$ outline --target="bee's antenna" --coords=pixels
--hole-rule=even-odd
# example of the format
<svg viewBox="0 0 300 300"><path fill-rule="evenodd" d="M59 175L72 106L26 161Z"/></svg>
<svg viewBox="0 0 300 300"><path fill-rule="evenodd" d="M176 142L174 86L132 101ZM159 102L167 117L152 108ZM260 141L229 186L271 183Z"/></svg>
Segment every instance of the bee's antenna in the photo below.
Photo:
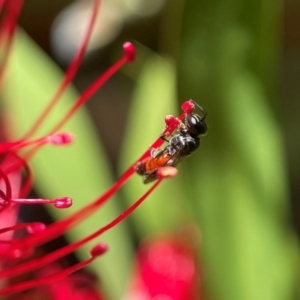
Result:
<svg viewBox="0 0 300 300"><path fill-rule="evenodd" d="M192 101L192 102L203 114L202 120L206 120L205 119L208 115L208 113L197 103L193 100L189 100L191 101Z"/></svg>

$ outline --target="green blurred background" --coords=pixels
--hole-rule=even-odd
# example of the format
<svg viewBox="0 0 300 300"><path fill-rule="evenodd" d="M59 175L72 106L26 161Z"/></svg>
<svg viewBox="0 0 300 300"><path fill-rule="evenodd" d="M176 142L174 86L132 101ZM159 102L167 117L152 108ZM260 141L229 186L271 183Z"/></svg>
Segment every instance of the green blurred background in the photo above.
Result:
<svg viewBox="0 0 300 300"><path fill-rule="evenodd" d="M104 70L120 56L122 43L127 40L134 42L137 48L137 59L134 64L123 68L86 105L92 121L83 111L69 127L77 136L75 152L62 160L62 150L46 150L33 161L36 174L36 192L45 195L67 194L83 205L101 193L150 145L163 129L165 116L171 114L178 115L181 102L192 98L208 111L209 134L203 138L201 147L194 156L180 165L178 177L164 183L129 219L104 237L111 245L111 251L96 270L99 276L109 270L103 281L105 288L113 299L118 299L123 292L136 246L145 236L176 231L196 223L202 236L198 250L202 268L205 299L228 300L271 300L300 299L299 252L298 240L300 231L299 204L300 188L299 184L300 146L298 131L299 127L300 33L300 2L295 0L278 1L262 0L175 1L125 0L103 0L99 24L93 37L90 50L74 82L76 89L81 92ZM27 0L21 15L20 24L24 31L64 70L76 48L76 41L89 15L86 11L93 1L49 1ZM12 59L12 67L16 73L13 83L8 80L7 93L14 101L21 128L28 127L33 118L28 118L28 113L37 115L44 103L52 94L60 76L23 34ZM71 232L69 239L86 234L99 226L99 219L106 222L136 199L146 189L136 175L121 191L103 213ZM66 102L76 98L76 91L68 91ZM22 68L18 62L23 54L28 64ZM53 212L52 217L57 218L70 212ZM58 117L66 105L57 110Z"/></svg>

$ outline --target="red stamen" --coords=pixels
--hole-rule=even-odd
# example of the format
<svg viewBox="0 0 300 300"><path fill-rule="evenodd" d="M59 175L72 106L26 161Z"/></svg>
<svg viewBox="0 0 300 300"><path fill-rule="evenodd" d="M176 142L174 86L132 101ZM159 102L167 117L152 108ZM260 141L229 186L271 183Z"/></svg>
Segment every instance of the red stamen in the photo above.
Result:
<svg viewBox="0 0 300 300"><path fill-rule="evenodd" d="M156 174L157 178L161 179L162 178L171 178L175 177L178 173L178 170L176 168L169 166L164 166L166 167L162 167L157 170Z"/></svg>
<svg viewBox="0 0 300 300"><path fill-rule="evenodd" d="M125 42L123 45L123 50L125 55L127 59L127 62L130 63L134 62L136 54L135 48L133 44L129 42Z"/></svg>
<svg viewBox="0 0 300 300"><path fill-rule="evenodd" d="M164 136L169 136L173 133L172 132L176 130L180 124L180 120L171 115L169 115L165 117L166 130L164 132Z"/></svg>
<svg viewBox="0 0 300 300"><path fill-rule="evenodd" d="M3 207L5 207L9 205L9 201L1 197L3 196L2 193L4 192L0 191L0 196L1 194L0 199L0 206L1 206L0 210L1 212L3 211Z"/></svg>
<svg viewBox="0 0 300 300"><path fill-rule="evenodd" d="M0 153L3 152L15 151L29 146L35 145L39 145L39 146L47 144L60 145L64 145L69 144L73 141L74 137L74 135L70 133L58 133L52 135L32 140L27 140L23 139L18 141L5 143L1 143L0 146Z"/></svg>
<svg viewBox="0 0 300 300"><path fill-rule="evenodd" d="M15 153L11 152L10 151L10 155L14 155L17 160L16 162L11 163L9 167L5 171L7 175L15 171L17 171L24 167L27 172L29 176L27 181L22 186L21 190L20 195L27 195L31 188L33 183L31 170L27 162L37 151L41 147L49 143L56 146L62 146L67 145L73 141L74 137L73 133L58 133L52 135L40 138L35 140L29 141L22 140L17 142L13 147L20 149L27 146L34 145L35 147L33 148L22 158ZM6 145L10 145L7 148L11 147L11 143L6 143ZM1 149L0 152L1 154Z"/></svg>
<svg viewBox="0 0 300 300"><path fill-rule="evenodd" d="M187 100L189 101L186 101L182 104L181 109L187 114L192 113L195 108L195 105L193 101L191 100Z"/></svg>
<svg viewBox="0 0 300 300"><path fill-rule="evenodd" d="M166 116L165 120L166 126L166 130L162 133L167 136L172 134L178 127L180 125L180 121L182 121L186 116L186 114L188 114L192 113L195 108L195 105L193 101L192 100L188 100L183 103L181 107L182 111L183 111L179 117L177 118L171 115Z"/></svg>
<svg viewBox="0 0 300 300"><path fill-rule="evenodd" d="M15 153L10 151L2 162L0 170L0 174L5 183L6 191L4 195L2 195L2 198L6 200L12 198L12 192L10 182L7 175L8 174L14 171L20 170L23 166L24 167L26 174L26 179L21 186L19 193L18 192L20 198L23 197L28 194L28 193L31 189L33 184L33 177L31 169L26 161Z"/></svg>
<svg viewBox="0 0 300 300"><path fill-rule="evenodd" d="M50 143L54 145L67 145L73 142L75 136L71 133L59 133L54 135L48 136L49 143Z"/></svg>
<svg viewBox="0 0 300 300"><path fill-rule="evenodd" d="M34 252L34 249L32 248L14 248L13 250L8 253L4 253L6 254L2 257L1 255L1 260L4 260L4 258L6 256L6 257L7 259L11 261L15 261L17 259L24 259L28 258L32 256ZM14 240L16 244L17 241L18 240ZM8 256L5 255L8 254L10 255L6 255ZM1 288L0 291L1 293Z"/></svg>
<svg viewBox="0 0 300 300"><path fill-rule="evenodd" d="M128 216L144 201L155 188L161 183L162 179L159 179L151 186L149 190L132 205L116 218L106 225L90 235L77 242L68 245L44 256L27 262L8 269L2 270L0 273L0 278L4 278L13 277L33 270L39 268L52 262L70 253L76 251L80 247L112 228L118 224L122 221ZM22 249L26 247L32 248L28 244L29 239L39 236L40 237L46 234L36 234L36 235L26 238L20 241L18 246L12 247L13 251L18 249ZM55 223L47 228L47 236L51 230L51 226L55 226ZM35 242L29 244L37 246L39 240L33 239ZM12 254L9 251L5 254L10 258Z"/></svg>
<svg viewBox="0 0 300 300"><path fill-rule="evenodd" d="M35 199L26 199L28 198L22 199L10 199L11 202L21 204L52 204L57 208L61 209L68 208L71 206L72 206L72 199L68 197L62 197L53 200L49 199L39 199L41 198Z"/></svg>
<svg viewBox="0 0 300 300"><path fill-rule="evenodd" d="M23 0L17 0L11 1L7 0L9 1L2 2L2 7L5 3L6 5L7 12L6 13L0 29L2 38L0 42L1 47L4 48L3 51L0 68L0 87L2 86L3 80L4 71L5 71L8 60L9 55L11 51L12 44L18 18L22 7L23 5ZM3 40L5 40L5 44L4 42Z"/></svg>
<svg viewBox="0 0 300 300"><path fill-rule="evenodd" d="M72 205L72 199L68 197L61 197L53 200L47 199L24 199L20 198L16 199L12 198L12 193L10 183L8 178L5 172L0 169L0 174L5 184L6 189L6 193L0 190L0 205L3 206L0 210L13 203L24 204L53 204L57 208L61 209L68 208ZM26 194L31 189L33 180L32 179L32 173L30 168L26 162L21 158L15 155L15 158L19 159L25 167L27 174L27 179L20 189L20 195ZM56 142L58 145L58 139L61 139L62 144L69 142L70 138L70 134L60 134L55 136Z"/></svg>
<svg viewBox="0 0 300 300"><path fill-rule="evenodd" d="M46 225L44 223L40 222L36 222L32 223L28 225L27 230L29 234L34 234L42 232L44 232L46 228Z"/></svg>
<svg viewBox="0 0 300 300"><path fill-rule="evenodd" d="M91 257L96 257L101 255L107 252L108 250L108 245L105 243L100 243L98 244L91 249L90 254L93 256Z"/></svg>
<svg viewBox="0 0 300 300"><path fill-rule="evenodd" d="M24 282L7 287L1 288L0 291L0 295L4 295L19 292L39 285L48 284L53 281L57 281L62 279L71 274L85 267L94 261L94 260L107 251L108 248L104 243L97 245L90 251L91 256L90 258L86 260L76 264L57 273L43 278L39 278Z"/></svg>
<svg viewBox="0 0 300 300"><path fill-rule="evenodd" d="M33 174L31 169L27 162L20 157L18 157L19 161L21 161L20 165L23 166L26 174L26 178L22 184L20 190L19 195L17 195L21 198L25 197L29 193L32 188L33 184ZM11 198L10 196L9 198Z"/></svg>
<svg viewBox="0 0 300 300"><path fill-rule="evenodd" d="M0 168L0 174L4 182L5 186L6 193L4 193L4 192L0 190L0 198L8 198L6 197L11 198L12 196L12 191L9 179L8 178L8 177L4 171Z"/></svg>
<svg viewBox="0 0 300 300"><path fill-rule="evenodd" d="M33 233L41 232L42 231L46 228L44 223L38 222L34 222L32 223L25 223L19 224L12 226L0 229L0 234L4 233L8 231L15 231L17 230L26 228L28 232L32 234Z"/></svg>
<svg viewBox="0 0 300 300"><path fill-rule="evenodd" d="M44 223L38 222L34 222L32 223L26 223L18 224L13 226L2 228L0 230L0 234L5 233L9 231L15 231L17 230L26 228L29 234L32 234L44 231L46 229L46 225ZM9 239L11 240L0 240L1 245L2 244L8 244L12 245L16 244L17 240L13 239ZM15 256L13 258L19 257L25 253L20 253L20 251L15 251L11 253ZM4 255L7 253L7 249L3 248L2 247L1 251ZM26 255L31 255L33 252L32 248L30 251L27 251Z"/></svg>
<svg viewBox="0 0 300 300"><path fill-rule="evenodd" d="M135 49L133 44L126 42L123 46L124 56L112 66L103 74L96 79L82 94L79 98L70 109L67 113L57 125L52 129L51 133L58 131L71 117L80 107L88 101L93 94L109 80L111 76L115 74L125 63L130 63L134 60L135 54Z"/></svg>

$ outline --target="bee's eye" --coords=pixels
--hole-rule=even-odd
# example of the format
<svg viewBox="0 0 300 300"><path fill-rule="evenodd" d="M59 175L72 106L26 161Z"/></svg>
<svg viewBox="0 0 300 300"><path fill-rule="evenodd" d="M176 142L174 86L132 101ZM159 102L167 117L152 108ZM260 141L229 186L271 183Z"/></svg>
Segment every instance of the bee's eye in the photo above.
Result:
<svg viewBox="0 0 300 300"><path fill-rule="evenodd" d="M188 114L186 118L186 125L190 134L197 137L197 136L205 134L207 131L208 130L206 122L198 115L194 114Z"/></svg>

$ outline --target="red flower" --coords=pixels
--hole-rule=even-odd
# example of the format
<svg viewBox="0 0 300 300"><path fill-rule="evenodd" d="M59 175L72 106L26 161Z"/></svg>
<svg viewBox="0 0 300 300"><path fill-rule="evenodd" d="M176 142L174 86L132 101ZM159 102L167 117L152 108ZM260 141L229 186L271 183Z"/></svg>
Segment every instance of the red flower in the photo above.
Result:
<svg viewBox="0 0 300 300"><path fill-rule="evenodd" d="M132 299L149 300L153 299L158 300L200 300L199 277L194 249L183 239L171 237L165 237L157 238L146 241L141 245L137 253L136 262L135 273L127 295L128 299Z"/></svg>
<svg viewBox="0 0 300 300"><path fill-rule="evenodd" d="M0 281L1 279L0 295L6 295L38 287L40 285L46 285L45 289L35 289L47 295L52 299L65 299L71 296L70 287L77 275L69 275L84 267L107 250L107 246L102 243L96 245L90 250L91 257L70 267L64 268L56 264L57 260L74 251L116 225L134 211L160 183L163 178L174 176L176 172L170 167L158 171L158 180L136 202L108 224L80 240L47 254L39 253L38 247L64 234L77 223L82 222L101 207L134 173L134 167L136 163L149 156L150 148L157 148L164 142L159 137L153 144L105 193L89 203L82 209L48 226L41 223L17 224L17 220L19 204L30 204L34 203L51 204L60 209L68 208L72 204L72 200L68 197L63 197L56 199L30 199L26 198L33 185L33 181L29 161L44 146L48 144L63 146L72 143L73 135L69 133L57 133L60 129L85 102L117 71L126 63L132 63L135 57L135 48L129 41L123 45L124 54L118 61L88 87L69 110L46 135L37 139L32 139L33 135L45 120L52 110L74 77L82 60L97 14L101 0L94 0L94 7L86 34L78 51L70 65L63 80L48 105L23 138L17 141L0 143L0 154L2 158L0 165L0 211L1 215L0 228L1 239L0 244ZM12 43L18 16L22 6L22 0L2 0L0 4L0 11L5 12L0 27L0 41L3 59L0 66L0 79L2 84L5 68ZM167 117L164 135L169 136L177 127L179 123L194 107L193 103L188 101L183 106L183 112L179 118ZM94 294L95 298L76 292L76 299L100 299L98 294ZM27 234L17 235L12 234L19 229L27 229ZM21 178L21 173L25 173L25 179ZM93 295L91 288L88 295Z"/></svg>

